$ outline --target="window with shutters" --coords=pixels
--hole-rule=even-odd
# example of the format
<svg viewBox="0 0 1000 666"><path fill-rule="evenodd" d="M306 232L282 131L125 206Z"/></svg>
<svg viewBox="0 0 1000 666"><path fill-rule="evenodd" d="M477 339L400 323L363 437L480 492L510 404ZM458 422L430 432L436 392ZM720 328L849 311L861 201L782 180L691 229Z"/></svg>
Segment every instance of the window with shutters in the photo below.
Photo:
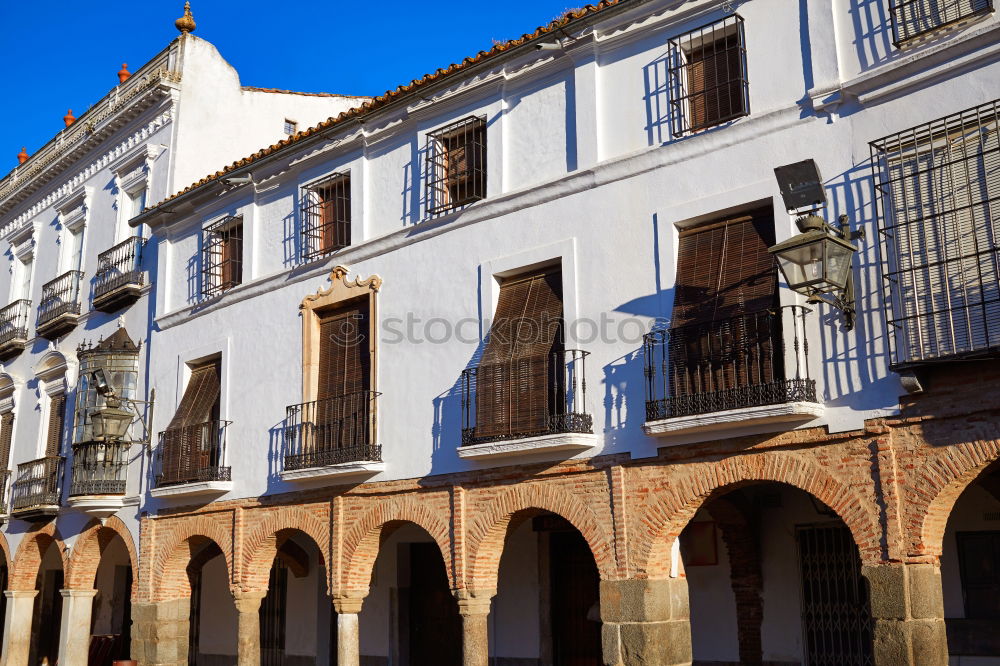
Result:
<svg viewBox="0 0 1000 666"><path fill-rule="evenodd" d="M428 211L432 216L486 198L486 117L469 117L428 134L426 150L426 195Z"/></svg>
<svg viewBox="0 0 1000 666"><path fill-rule="evenodd" d="M723 123L749 114L749 96L743 19L736 14L725 19L698 28L671 40L668 66L673 134L679 136Z"/></svg>
<svg viewBox="0 0 1000 666"><path fill-rule="evenodd" d="M587 352L565 349L563 339L563 310L561 268L554 266L501 280L496 311L478 365L463 372L463 444L471 444L565 432L591 432L592 418L584 412L584 362Z"/></svg>
<svg viewBox="0 0 1000 666"><path fill-rule="evenodd" d="M976 17L988 14L993 11L993 0L889 0L889 9L892 20L893 38L894 44L898 47L915 38Z"/></svg>
<svg viewBox="0 0 1000 666"><path fill-rule="evenodd" d="M776 266L767 248L774 244L774 223L771 208L763 208L749 214L701 225L680 231L673 312L669 329L649 333L645 348L648 397L647 421L802 400L815 401L815 384L802 374L797 354L795 377L786 378L783 336L783 311L778 302ZM796 337L794 349L802 347Z"/></svg>
<svg viewBox="0 0 1000 666"><path fill-rule="evenodd" d="M351 180L349 171L328 176L322 181L305 188L301 212L303 225L303 255L306 261L321 257L350 246L352 210L351 201Z"/></svg>
<svg viewBox="0 0 1000 666"><path fill-rule="evenodd" d="M8 513L7 492L10 475L10 455L13 438L14 422L14 414L11 409L0 414L0 516Z"/></svg>
<svg viewBox="0 0 1000 666"><path fill-rule="evenodd" d="M242 283L243 279L243 218L239 216L229 216L205 228L203 242L202 292L205 297L212 297L222 293Z"/></svg>
<svg viewBox="0 0 1000 666"><path fill-rule="evenodd" d="M872 152L886 315L893 366L899 368L940 359L995 356L1000 348L1000 166L1000 101L996 101L872 142Z"/></svg>
<svg viewBox="0 0 1000 666"><path fill-rule="evenodd" d="M225 465L225 431L230 422L220 419L221 375L221 358L190 365L190 376L178 407L166 429L160 435L158 486L211 481L230 481L230 468Z"/></svg>

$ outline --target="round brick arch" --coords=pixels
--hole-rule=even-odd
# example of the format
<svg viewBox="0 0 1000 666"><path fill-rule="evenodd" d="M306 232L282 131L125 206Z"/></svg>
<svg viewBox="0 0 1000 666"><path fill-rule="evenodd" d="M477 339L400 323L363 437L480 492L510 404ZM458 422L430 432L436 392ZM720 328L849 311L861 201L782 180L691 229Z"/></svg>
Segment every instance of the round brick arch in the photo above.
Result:
<svg viewBox="0 0 1000 666"><path fill-rule="evenodd" d="M200 516L194 519L182 519L178 522L183 528L177 530L156 547L156 555L151 568L152 579L154 587L152 600L157 601L188 597L191 591L187 573L187 565L201 549L213 543L220 549L225 560L227 571L227 582L232 580L233 565L232 558L233 552L231 534L219 523L204 516Z"/></svg>
<svg viewBox="0 0 1000 666"><path fill-rule="evenodd" d="M442 554L448 579L454 585L454 578L449 523L424 502L412 497L381 502L353 524L344 540L344 570L340 584L340 591L350 596L362 598L367 595L374 565L380 549L384 528L394 529L409 523L418 526L436 542Z"/></svg>
<svg viewBox="0 0 1000 666"><path fill-rule="evenodd" d="M8 542L4 533L0 531L0 554L2 554L3 561L0 565L1 565L7 568L8 576L8 580L12 569L13 562Z"/></svg>
<svg viewBox="0 0 1000 666"><path fill-rule="evenodd" d="M133 538L126 525L116 516L112 516L103 524L95 520L77 539L72 549L66 574L66 589L93 589L98 569L105 550L116 538L120 538L127 551L133 574L132 596L136 594L138 577L138 563Z"/></svg>
<svg viewBox="0 0 1000 666"><path fill-rule="evenodd" d="M35 590L39 570L45 554L50 547L56 547L60 556L63 572L67 571L69 566L68 551L57 530L54 523L50 522L40 529L26 534L22 539L14 558L14 563L10 574L9 589L14 590Z"/></svg>
<svg viewBox="0 0 1000 666"><path fill-rule="evenodd" d="M268 590L270 571L279 546L279 537L285 534L299 533L308 537L317 548L324 563L330 562L329 551L329 530L328 523L321 520L313 513L300 507L283 507L268 511L267 515L256 524L243 541L244 564L240 586L243 590ZM329 571L327 584L329 588Z"/></svg>
<svg viewBox="0 0 1000 666"><path fill-rule="evenodd" d="M911 500L907 513L910 517L909 524L918 526L916 532L908 536L909 555L938 558L942 555L944 535L949 517L960 495L989 467L1000 460L1000 441L958 444L937 450L935 456L924 456L915 482L908 484L908 494Z"/></svg>
<svg viewBox="0 0 1000 666"><path fill-rule="evenodd" d="M504 548L508 527L515 515L536 510L546 511L558 515L574 526L588 544L602 579L611 579L615 577L615 567L612 536L609 532L611 523L610 515L603 522L594 511L569 490L555 487L551 484L533 483L514 486L495 498L473 522L469 534L469 563L467 587L476 590L496 590L501 556Z"/></svg>
<svg viewBox="0 0 1000 666"><path fill-rule="evenodd" d="M691 467L684 478L671 480L670 489L652 503L637 509L643 512L638 523L647 527L634 537L637 541L637 566L639 574L649 578L666 578L670 575L671 550L675 540L697 511L712 499L742 487L771 482L793 487L808 493L832 509L850 530L863 562L877 562L882 560L881 530L872 497L866 500L817 465L791 453L783 452L754 458L733 458Z"/></svg>

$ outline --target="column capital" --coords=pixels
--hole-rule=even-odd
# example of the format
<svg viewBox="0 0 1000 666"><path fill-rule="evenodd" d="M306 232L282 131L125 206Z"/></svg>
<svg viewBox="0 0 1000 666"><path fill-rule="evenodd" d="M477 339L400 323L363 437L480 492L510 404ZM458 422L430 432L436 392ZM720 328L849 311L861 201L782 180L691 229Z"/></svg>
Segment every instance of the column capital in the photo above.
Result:
<svg viewBox="0 0 1000 666"><path fill-rule="evenodd" d="M262 599L266 596L267 590L242 590L238 589L232 591L234 602L239 613L245 613L256 612L259 610Z"/></svg>
<svg viewBox="0 0 1000 666"><path fill-rule="evenodd" d="M95 589L61 589L60 594L65 598L91 598L95 597L98 591Z"/></svg>
<svg viewBox="0 0 1000 666"><path fill-rule="evenodd" d="M347 597L338 596L332 598L334 608L338 614L356 614L360 613L364 601L364 597Z"/></svg>
<svg viewBox="0 0 1000 666"><path fill-rule="evenodd" d="M38 594L38 590L5 590L4 594L6 598L11 599L34 598Z"/></svg>
<svg viewBox="0 0 1000 666"><path fill-rule="evenodd" d="M463 616L482 615L488 615L490 611L491 603L492 598L496 595L496 589L485 590L481 589L460 588L452 591L458 602L458 606L459 614Z"/></svg>

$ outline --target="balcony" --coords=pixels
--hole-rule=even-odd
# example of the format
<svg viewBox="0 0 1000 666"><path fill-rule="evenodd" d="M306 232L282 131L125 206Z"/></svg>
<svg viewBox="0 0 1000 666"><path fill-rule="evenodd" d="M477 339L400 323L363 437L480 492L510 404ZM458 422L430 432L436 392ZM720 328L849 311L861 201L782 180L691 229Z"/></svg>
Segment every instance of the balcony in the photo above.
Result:
<svg viewBox="0 0 1000 666"><path fill-rule="evenodd" d="M517 358L501 364L487 364L465 370L462 375L462 445L457 454L465 459L483 459L539 453L576 452L591 448L598 442L593 432L593 417L586 411L586 359L590 352L566 349L552 354Z"/></svg>
<svg viewBox="0 0 1000 666"><path fill-rule="evenodd" d="M73 329L77 324L81 311L81 286L83 275L82 271L69 271L43 285L36 326L38 335L50 339L55 339Z"/></svg>
<svg viewBox="0 0 1000 666"><path fill-rule="evenodd" d="M993 0L972 0L941 2L922 0L890 0L889 7L892 21L893 43L899 49L912 40L938 31L942 29L963 24L978 18L987 16L993 12Z"/></svg>
<svg viewBox="0 0 1000 666"><path fill-rule="evenodd" d="M376 443L377 401L380 394L372 391L360 391L329 399L289 406L286 419L284 469L281 475L284 480L322 479L375 474L384 470L381 454L381 446Z"/></svg>
<svg viewBox="0 0 1000 666"><path fill-rule="evenodd" d="M815 381L808 377L808 341L805 334L805 316L810 310L801 306L787 306L774 310L765 310L716 321L651 332L645 336L644 351L647 400L645 430L648 435L667 436L734 430L747 434L780 430L790 422L806 422L823 415L823 406L817 402Z"/></svg>
<svg viewBox="0 0 1000 666"><path fill-rule="evenodd" d="M118 442L90 442L73 445L73 454L70 493L67 501L68 505L103 520L112 515L122 508L126 487L126 478L129 444Z"/></svg>
<svg viewBox="0 0 1000 666"><path fill-rule="evenodd" d="M7 360L21 353L27 345L28 337L28 328L32 304L30 300L22 299L13 302L0 310L0 360Z"/></svg>
<svg viewBox="0 0 1000 666"><path fill-rule="evenodd" d="M232 489L231 468L222 464L225 460L226 432L231 422L218 420L169 429L160 433L160 442L157 452L157 470L155 478L155 487L150 493L155 497L188 496L225 493Z"/></svg>
<svg viewBox="0 0 1000 666"><path fill-rule="evenodd" d="M56 515L59 509L64 458L60 456L49 456L40 459L18 465L11 491L11 516L22 520L35 521L46 520Z"/></svg>
<svg viewBox="0 0 1000 666"><path fill-rule="evenodd" d="M92 301L94 309L110 313L132 304L137 300L144 285L144 275L141 269L142 253L146 241L142 237L134 236L123 241L98 255L98 265L96 273Z"/></svg>

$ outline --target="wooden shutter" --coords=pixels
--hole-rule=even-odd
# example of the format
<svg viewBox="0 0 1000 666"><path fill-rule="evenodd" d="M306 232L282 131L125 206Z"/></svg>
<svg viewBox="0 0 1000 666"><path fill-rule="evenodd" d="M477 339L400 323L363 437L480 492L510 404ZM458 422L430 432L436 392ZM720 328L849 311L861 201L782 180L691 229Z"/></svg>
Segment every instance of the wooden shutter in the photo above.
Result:
<svg viewBox="0 0 1000 666"><path fill-rule="evenodd" d="M227 289L242 282L242 266L243 252L242 233L243 227L242 223L237 223L221 232L221 258L220 275L222 288Z"/></svg>
<svg viewBox="0 0 1000 666"><path fill-rule="evenodd" d="M0 474L8 470L12 441L14 421L14 414L11 410L0 415ZM3 487L0 487L0 502L2 502Z"/></svg>
<svg viewBox="0 0 1000 666"><path fill-rule="evenodd" d="M65 395L58 395L50 398L46 448L46 457L60 456L62 435L64 425L66 400Z"/></svg>
<svg viewBox="0 0 1000 666"><path fill-rule="evenodd" d="M338 177L327 185L316 189L321 200L320 210L319 251L326 252L350 245L351 200L350 195L350 177L346 175Z"/></svg>
<svg viewBox="0 0 1000 666"><path fill-rule="evenodd" d="M497 309L477 373L476 422L477 437L529 434L545 431L554 408L553 389L558 389L553 378L563 373L553 371L552 354L561 343L562 311L562 290L560 270L552 268L505 281L501 285Z"/></svg>
<svg viewBox="0 0 1000 666"><path fill-rule="evenodd" d="M744 111L743 90L743 58L738 34L732 34L687 53L687 77L688 81L690 122L691 130L712 125Z"/></svg>
<svg viewBox="0 0 1000 666"><path fill-rule="evenodd" d="M319 449L339 448L367 443L371 398L369 394L371 365L369 318L369 300L364 298L321 313L317 398L315 419L314 446Z"/></svg>
<svg viewBox="0 0 1000 666"><path fill-rule="evenodd" d="M164 434L162 467L164 476L172 482L182 482L196 479L198 472L210 466L215 429L215 425L209 423L218 419L220 392L220 363L216 360L193 368L184 394L179 405Z"/></svg>

